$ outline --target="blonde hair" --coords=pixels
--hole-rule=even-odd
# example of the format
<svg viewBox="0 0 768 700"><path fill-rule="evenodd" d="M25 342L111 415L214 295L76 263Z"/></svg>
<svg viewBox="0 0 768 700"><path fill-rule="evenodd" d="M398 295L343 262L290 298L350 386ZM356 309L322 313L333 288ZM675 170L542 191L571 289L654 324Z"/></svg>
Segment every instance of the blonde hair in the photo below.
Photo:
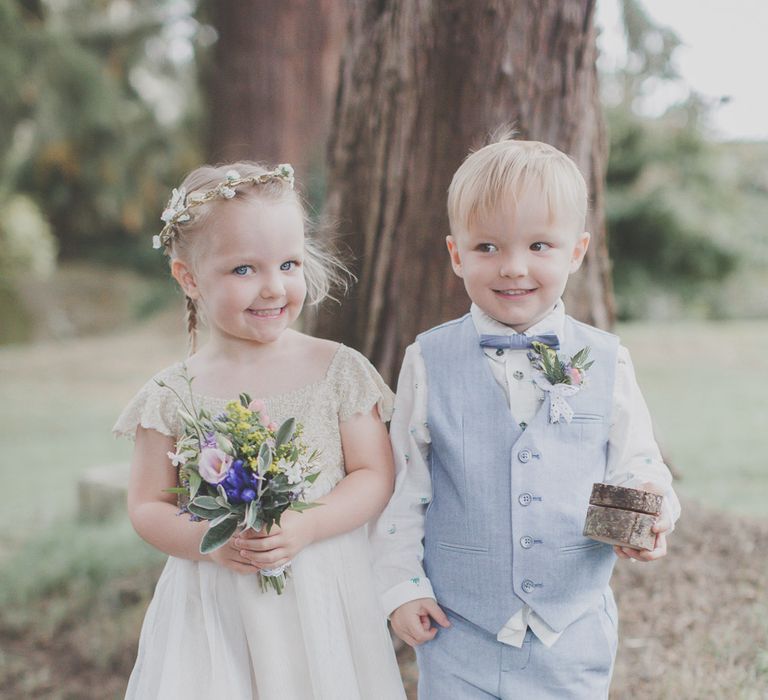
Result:
<svg viewBox="0 0 768 700"><path fill-rule="evenodd" d="M297 205L304 221L305 237L305 256L303 268L307 287L307 304L316 305L327 298L338 300L331 292L336 288L343 294L347 292L352 275L338 253L330 243L323 226L316 223L310 218L306 204L300 195L293 189L292 182L280 177L274 177L254 185L238 186L233 197L217 197L188 210L189 218L174 224L173 235L165 248L170 260L179 259L192 262L196 242L206 235L206 225L219 207L227 206L230 198L246 201L251 198L275 202L290 201ZM185 178L179 187L189 200L211 191L226 181L233 170L242 178L254 178L274 172L261 163L248 161L240 161L216 166L204 165L193 170ZM186 296L186 321L191 353L195 352L198 321L198 311L196 301Z"/></svg>
<svg viewBox="0 0 768 700"><path fill-rule="evenodd" d="M535 141L513 140L507 131L500 140L485 146L469 155L455 173L448 190L448 213L451 233L455 235L467 230L481 218L504 203L513 202L529 187L534 187L541 193L551 219L562 213L572 214L579 223L580 233L584 230L587 208L587 187L583 176L571 158L551 145Z"/></svg>

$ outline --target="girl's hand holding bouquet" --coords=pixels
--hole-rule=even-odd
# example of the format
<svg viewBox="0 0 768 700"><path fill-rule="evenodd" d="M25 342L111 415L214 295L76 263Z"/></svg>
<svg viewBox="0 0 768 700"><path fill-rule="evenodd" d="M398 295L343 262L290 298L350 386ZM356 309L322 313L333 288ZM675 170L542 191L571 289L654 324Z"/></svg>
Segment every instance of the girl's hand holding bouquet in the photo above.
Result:
<svg viewBox="0 0 768 700"><path fill-rule="evenodd" d="M283 591L286 569L292 557L313 540L311 523L293 522L292 517L316 505L304 501L304 493L317 477L316 452L311 453L301 439L302 427L292 417L279 426L270 421L263 402L241 393L239 401L228 402L223 412L214 416L195 406L190 377L184 375L189 391L188 403L166 384L160 384L175 392L181 404L179 411L184 427L183 436L176 442L176 452L168 455L179 470L179 487L170 490L178 494L181 509L196 518L209 521L209 527L200 544L200 553L213 555L214 561L243 573L249 565L259 567L262 587L270 586L279 593ZM286 529L280 527L282 518L286 518Z"/></svg>

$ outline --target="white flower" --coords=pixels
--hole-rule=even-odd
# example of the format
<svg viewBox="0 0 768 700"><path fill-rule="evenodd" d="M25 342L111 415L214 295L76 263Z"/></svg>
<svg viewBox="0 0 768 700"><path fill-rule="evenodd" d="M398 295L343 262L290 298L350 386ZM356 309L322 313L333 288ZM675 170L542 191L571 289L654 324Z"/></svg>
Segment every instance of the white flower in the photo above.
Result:
<svg viewBox="0 0 768 700"><path fill-rule="evenodd" d="M177 188L173 188L171 198L161 216L161 220L167 224L189 220L189 215L182 215L186 208L186 192L184 187Z"/></svg>
<svg viewBox="0 0 768 700"><path fill-rule="evenodd" d="M230 199L236 196L236 192L234 189L229 187L223 184L220 188L220 192L222 196L226 199Z"/></svg>
<svg viewBox="0 0 768 700"><path fill-rule="evenodd" d="M291 164L284 163L278 165L277 168L278 175L287 181L290 187L293 188L294 186L294 169Z"/></svg>
<svg viewBox="0 0 768 700"><path fill-rule="evenodd" d="M177 467L185 464L187 460L186 456L177 452L175 453L170 451L166 454L171 461L173 467Z"/></svg>
<svg viewBox="0 0 768 700"><path fill-rule="evenodd" d="M301 463L298 461L294 463L289 462L283 458L279 461L278 466L281 472L285 474L290 485L294 485L300 483L303 479Z"/></svg>
<svg viewBox="0 0 768 700"><path fill-rule="evenodd" d="M225 175L225 176L228 181L240 179L241 177L238 171L232 169L228 171L227 171Z"/></svg>
<svg viewBox="0 0 768 700"><path fill-rule="evenodd" d="M152 240L154 249L159 249L163 246L162 245L161 239L159 235L154 235Z"/></svg>

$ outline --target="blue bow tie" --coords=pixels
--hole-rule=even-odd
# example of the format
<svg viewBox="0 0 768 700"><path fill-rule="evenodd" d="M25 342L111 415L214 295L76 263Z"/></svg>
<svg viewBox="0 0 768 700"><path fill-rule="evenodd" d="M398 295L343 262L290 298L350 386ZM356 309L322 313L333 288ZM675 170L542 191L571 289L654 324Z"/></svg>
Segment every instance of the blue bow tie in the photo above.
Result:
<svg viewBox="0 0 768 700"><path fill-rule="evenodd" d="M559 340L557 334L551 333L528 336L516 333L509 335L492 335L482 334L480 337L480 346L501 349L527 349L532 347L534 342L539 342L548 346L556 350L560 348Z"/></svg>

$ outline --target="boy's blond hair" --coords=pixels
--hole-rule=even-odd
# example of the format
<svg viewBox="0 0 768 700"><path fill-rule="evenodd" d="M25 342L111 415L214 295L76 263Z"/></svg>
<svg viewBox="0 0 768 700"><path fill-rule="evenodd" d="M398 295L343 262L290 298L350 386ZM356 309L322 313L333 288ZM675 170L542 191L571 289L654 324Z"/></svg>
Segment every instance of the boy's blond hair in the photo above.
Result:
<svg viewBox="0 0 768 700"><path fill-rule="evenodd" d="M522 191L534 186L541 193L550 217L572 215L578 224L578 233L584 232L587 207L587 188L583 176L572 159L554 147L541 142L516 140L509 138L488 145L470 154L463 162L454 175L448 191L448 213L451 232L454 236L468 230L479 220L501 205L515 204Z"/></svg>

